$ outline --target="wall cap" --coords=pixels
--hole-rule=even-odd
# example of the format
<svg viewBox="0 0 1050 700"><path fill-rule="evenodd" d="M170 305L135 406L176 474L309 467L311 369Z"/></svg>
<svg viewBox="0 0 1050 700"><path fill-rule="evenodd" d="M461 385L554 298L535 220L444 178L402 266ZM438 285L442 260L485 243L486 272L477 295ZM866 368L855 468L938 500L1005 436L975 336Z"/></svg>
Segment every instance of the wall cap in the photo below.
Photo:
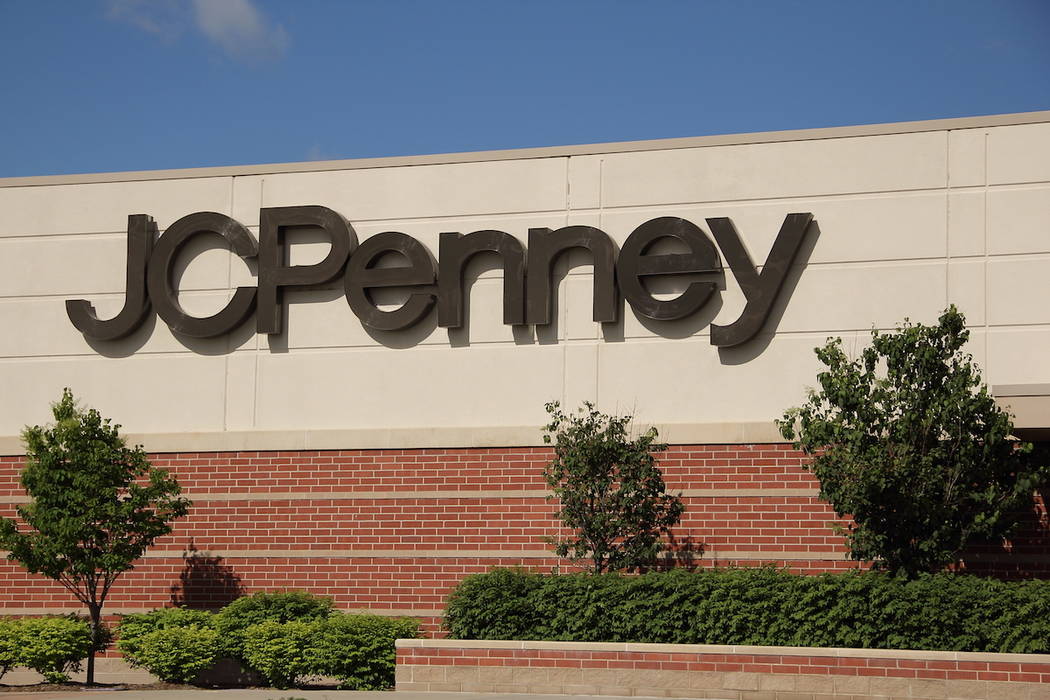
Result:
<svg viewBox="0 0 1050 700"><path fill-rule="evenodd" d="M999 662L1008 663L1039 663L1050 664L1050 654L1037 654L875 649L735 645L677 644L602 642L570 642L436 639L399 639L394 643L398 649L446 649L451 648L474 649L500 649L631 652L700 654L738 654L854 658L897 658L913 660Z"/></svg>
<svg viewBox="0 0 1050 700"><path fill-rule="evenodd" d="M123 436L129 444L142 444L150 453L375 449L543 447L542 430L539 425L528 426L458 427L441 427L314 430L262 430L166 433L128 433ZM785 442L771 421L765 422L657 424L661 440L671 444L752 444ZM16 436L2 436L0 440L0 456L18 456L25 454L21 438ZM647 428L648 424L634 424L639 433Z"/></svg>

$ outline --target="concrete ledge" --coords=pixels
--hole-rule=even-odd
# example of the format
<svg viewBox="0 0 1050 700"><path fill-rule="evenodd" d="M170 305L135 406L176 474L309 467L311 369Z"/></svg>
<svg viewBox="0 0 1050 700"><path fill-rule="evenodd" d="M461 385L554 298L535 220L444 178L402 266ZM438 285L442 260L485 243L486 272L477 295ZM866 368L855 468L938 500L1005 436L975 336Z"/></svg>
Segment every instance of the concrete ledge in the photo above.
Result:
<svg viewBox="0 0 1050 700"><path fill-rule="evenodd" d="M543 447L541 426L527 426L453 427L428 427L385 429L305 430L271 430L142 434L130 433L124 436L129 444L142 444L148 452L208 452L298 450L527 447ZM657 424L661 441L673 444L757 444L785 442L772 421L762 422ZM19 456L24 454L24 447L19 436L0 436L0 456ZM649 424L635 424L639 433L648 428Z"/></svg>
<svg viewBox="0 0 1050 700"><path fill-rule="evenodd" d="M1050 654L1005 654L969 652L753 646L455 640L397 640L397 690L430 691L547 693L725 698L740 700L812 700L896 698L1027 700L1050 697Z"/></svg>
<svg viewBox="0 0 1050 700"><path fill-rule="evenodd" d="M200 492L184 490L183 494L195 503L206 502L218 503L225 502L312 501L321 500L431 500L454 499L472 500L491 499L543 499L550 495L551 491L542 489L472 489L450 490L425 491L267 491L263 490L231 492ZM716 488L670 489L687 498L819 498L818 487L789 488L743 488ZM29 501L26 495L0 495L0 504L22 504Z"/></svg>
<svg viewBox="0 0 1050 700"><path fill-rule="evenodd" d="M409 559L526 560L557 561L571 567L571 561L559 558L550 550L520 549L355 549L246 549L242 550L210 548L206 553L210 556L226 559L379 559L386 560ZM845 552L837 550L818 551L772 550L710 550L705 551L704 560L717 564L721 562L749 561L769 563L847 561ZM185 558L187 553L185 549L149 549L140 560L180 560ZM0 550L0 556L6 556L6 550ZM862 566L864 562L851 562L857 566Z"/></svg>

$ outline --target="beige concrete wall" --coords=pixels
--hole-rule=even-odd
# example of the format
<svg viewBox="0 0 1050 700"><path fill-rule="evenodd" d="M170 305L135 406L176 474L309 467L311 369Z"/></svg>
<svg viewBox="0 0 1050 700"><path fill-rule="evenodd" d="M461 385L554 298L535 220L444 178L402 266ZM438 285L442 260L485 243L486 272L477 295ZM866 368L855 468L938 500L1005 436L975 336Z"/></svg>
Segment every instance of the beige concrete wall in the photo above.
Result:
<svg viewBox="0 0 1050 700"><path fill-rule="evenodd" d="M930 322L951 301L962 307L972 327L971 351L991 384L1050 384L1050 132L1050 114L1002 125L1003 119L817 132L738 140L721 137L661 144L547 151L412 161L327 164L329 171L203 170L170 177L154 174L68 178L0 180L0 452L16 451L19 428L48 419L47 405L67 386L156 449L193 449L185 434L200 435L200 445L297 447L314 431L346 435L353 446L388 446L393 433L407 446L417 434L427 444L537 443L545 400L575 405L588 398L607 411L633 412L645 423L676 427L676 440L776 439L770 421L801 400L819 368L811 350L829 335L841 335L852 352L863 346L872 326L887 328L904 317ZM122 305L126 215L151 213L161 230L182 215L205 209L229 214L257 233L260 206L325 204L348 217L361 239L389 229L409 233L436 251L440 232L499 228L524 240L530 226L596 225L621 243L637 224L659 215L682 216L704 227L705 217L731 216L756 262L764 261L785 214L811 210L820 229L777 325L748 345L720 351L709 343L709 315L670 324L643 323L627 306L622 323L604 329L590 320L590 268L577 256L563 262L557 321L548 328L515 330L501 323L501 273L475 264L468 330L440 330L432 318L399 334L366 333L337 289L291 294L285 335L259 337L249 325L225 338L203 341L177 337L159 320L119 343L88 343L66 318L63 300L85 297L107 316ZM254 279L240 260L204 239L182 260L181 301L201 315L220 309L234 287ZM731 323L743 307L743 296L729 269L714 322ZM324 255L324 245L306 242L293 247L292 263L308 263Z"/></svg>

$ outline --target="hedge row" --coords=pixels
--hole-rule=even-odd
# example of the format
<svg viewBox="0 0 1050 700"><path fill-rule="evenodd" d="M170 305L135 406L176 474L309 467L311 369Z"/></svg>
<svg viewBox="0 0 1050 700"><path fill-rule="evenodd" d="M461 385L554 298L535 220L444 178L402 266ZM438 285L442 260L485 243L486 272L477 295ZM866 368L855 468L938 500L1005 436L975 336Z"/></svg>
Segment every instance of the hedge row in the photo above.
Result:
<svg viewBox="0 0 1050 700"><path fill-rule="evenodd" d="M335 677L345 689L380 690L393 685L395 657L394 639L418 637L418 622L410 619L393 619L370 615L349 615L335 611L330 600L300 592L267 594L262 593L236 600L217 613L179 608L160 609L149 613L124 616L118 627L118 648L131 665L141 667L168 682L190 683L222 657L230 657L261 674L272 685L281 689L300 685L311 677Z"/></svg>
<svg viewBox="0 0 1050 700"><path fill-rule="evenodd" d="M68 673L79 669L79 662L89 655L91 648L91 637L89 625L86 621L69 617L42 617L14 619L0 618L0 679L12 668L21 666L37 671L49 682L55 683L68 681Z"/></svg>
<svg viewBox="0 0 1050 700"><path fill-rule="evenodd" d="M465 578L449 598L445 622L451 638L723 644L1034 653L1050 653L1050 580L1007 582L959 574L925 575L911 581L876 572L803 576L771 568L742 568L660 572L636 576L605 574L542 575L515 569L499 569Z"/></svg>

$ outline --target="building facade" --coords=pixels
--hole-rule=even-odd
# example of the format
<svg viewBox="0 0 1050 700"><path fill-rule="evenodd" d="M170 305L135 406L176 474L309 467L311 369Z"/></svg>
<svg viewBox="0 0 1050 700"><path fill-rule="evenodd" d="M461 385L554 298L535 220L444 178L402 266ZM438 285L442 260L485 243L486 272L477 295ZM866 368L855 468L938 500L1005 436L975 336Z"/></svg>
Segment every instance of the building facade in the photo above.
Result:
<svg viewBox="0 0 1050 700"><path fill-rule="evenodd" d="M1050 112L954 120L441 156L0 180L0 515L9 516L25 497L16 480L22 464L21 427L45 422L63 386L116 422L176 476L194 504L189 515L117 584L108 611L139 611L174 603L216 607L240 592L298 587L334 597L340 608L420 616L435 630L446 593L462 576L501 564L567 570L544 539L559 531L541 474L550 452L541 444L546 402L575 408L585 401L656 427L671 447L660 459L670 490L682 492L687 509L675 539L692 544L697 565L772 563L810 572L855 568L829 524L838 520L772 422L803 399L820 366L812 349L835 335L857 354L875 328L891 328L905 318L930 323L952 302L965 313L971 332L969 350L1025 435L1041 439L1050 414ZM64 590L5 561L0 564L0 614L42 614L79 608ZM1013 575L1046 575L1050 565L1037 502L1030 529L1012 545L975 553L972 566Z"/></svg>

